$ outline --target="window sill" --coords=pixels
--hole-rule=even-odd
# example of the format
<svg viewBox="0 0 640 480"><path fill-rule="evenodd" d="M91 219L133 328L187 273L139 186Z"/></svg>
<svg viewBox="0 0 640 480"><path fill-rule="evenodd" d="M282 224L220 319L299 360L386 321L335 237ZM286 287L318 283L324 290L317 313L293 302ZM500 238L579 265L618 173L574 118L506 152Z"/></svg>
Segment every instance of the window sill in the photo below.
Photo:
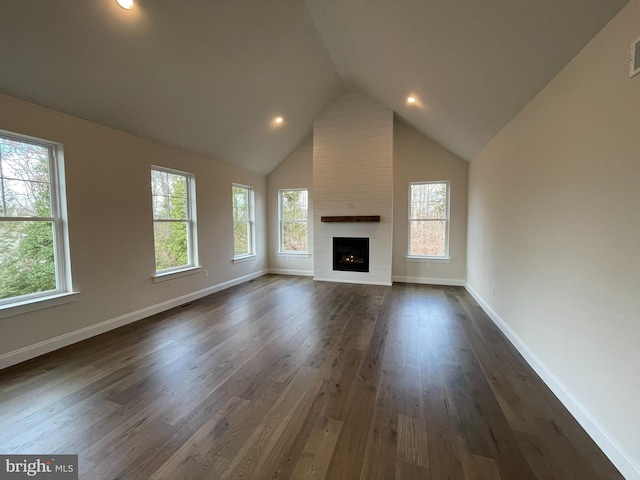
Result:
<svg viewBox="0 0 640 480"><path fill-rule="evenodd" d="M57 294L45 297L41 297L20 302L0 306L0 319L16 315L53 307L77 301L79 292L69 292L67 293Z"/></svg>
<svg viewBox="0 0 640 480"><path fill-rule="evenodd" d="M278 256L289 257L303 257L308 258L311 256L310 252L278 252L277 254Z"/></svg>
<svg viewBox="0 0 640 480"><path fill-rule="evenodd" d="M406 256L406 262L416 262L439 263L451 263L452 259L449 257L437 257L417 256Z"/></svg>
<svg viewBox="0 0 640 480"><path fill-rule="evenodd" d="M201 265L196 267L191 267L179 270L166 272L158 273L152 277L154 283L157 283L166 281L181 277L193 275L199 273L202 269Z"/></svg>
<svg viewBox="0 0 640 480"><path fill-rule="evenodd" d="M232 258L232 263L236 264L238 263L242 263L251 260L255 259L257 256L256 254L249 254L251 255L246 255Z"/></svg>

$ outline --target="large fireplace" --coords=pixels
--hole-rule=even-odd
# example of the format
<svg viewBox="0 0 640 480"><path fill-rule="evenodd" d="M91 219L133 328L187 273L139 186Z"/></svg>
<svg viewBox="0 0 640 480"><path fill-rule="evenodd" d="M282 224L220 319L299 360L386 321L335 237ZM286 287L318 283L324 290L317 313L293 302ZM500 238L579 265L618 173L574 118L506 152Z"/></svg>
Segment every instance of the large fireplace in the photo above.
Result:
<svg viewBox="0 0 640 480"><path fill-rule="evenodd" d="M313 267L315 280L322 281L378 285L392 285L393 232L394 138L394 111L357 92L346 92L324 110L313 123Z"/></svg>
<svg viewBox="0 0 640 480"><path fill-rule="evenodd" d="M344 271L369 272L369 238L343 237L333 237L333 270Z"/></svg>

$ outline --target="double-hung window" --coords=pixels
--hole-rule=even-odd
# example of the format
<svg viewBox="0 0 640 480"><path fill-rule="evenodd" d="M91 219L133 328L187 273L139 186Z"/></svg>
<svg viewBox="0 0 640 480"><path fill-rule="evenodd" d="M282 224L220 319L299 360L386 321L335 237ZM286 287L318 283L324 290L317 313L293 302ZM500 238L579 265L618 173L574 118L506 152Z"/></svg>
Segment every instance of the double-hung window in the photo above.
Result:
<svg viewBox="0 0 640 480"><path fill-rule="evenodd" d="M280 253L308 253L308 189L291 189L289 190L280 190L279 195Z"/></svg>
<svg viewBox="0 0 640 480"><path fill-rule="evenodd" d="M67 244L65 198L63 187L63 170L60 145L26 137L0 132L0 307L35 299L44 298L69 292L71 288L69 257Z"/></svg>
<svg viewBox="0 0 640 480"><path fill-rule="evenodd" d="M195 180L193 174L154 166L151 171L151 178L153 213L156 273L161 275L198 266L197 251L195 193Z"/></svg>
<svg viewBox="0 0 640 480"><path fill-rule="evenodd" d="M249 257L255 255L254 206L254 193L252 188L247 186L237 184L233 184L232 189L233 230L234 238L234 259Z"/></svg>
<svg viewBox="0 0 640 480"><path fill-rule="evenodd" d="M409 196L409 241L408 254L413 257L448 258L449 250L448 244L449 220L449 182L417 182L410 183Z"/></svg>

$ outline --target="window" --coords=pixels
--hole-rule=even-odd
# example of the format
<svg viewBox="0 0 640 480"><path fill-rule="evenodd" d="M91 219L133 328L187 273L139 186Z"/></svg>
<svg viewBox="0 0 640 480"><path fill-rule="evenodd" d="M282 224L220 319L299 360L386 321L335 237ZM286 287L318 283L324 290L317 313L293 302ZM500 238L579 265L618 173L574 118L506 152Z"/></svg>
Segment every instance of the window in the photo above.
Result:
<svg viewBox="0 0 640 480"><path fill-rule="evenodd" d="M233 222L234 244L234 258L239 258L255 255L254 244L254 197L252 187L234 184L232 189Z"/></svg>
<svg viewBox="0 0 640 480"><path fill-rule="evenodd" d="M293 189L291 190L279 190L279 197L280 247L280 252L287 253L308 253L308 189Z"/></svg>
<svg viewBox="0 0 640 480"><path fill-rule="evenodd" d="M162 274L198 266L197 251L195 197L195 182L193 174L152 166L151 177L154 230L154 238L156 273Z"/></svg>
<svg viewBox="0 0 640 480"><path fill-rule="evenodd" d="M0 306L66 293L71 287L65 216L64 192L61 188L63 173L60 145L7 133L0 133Z"/></svg>
<svg viewBox="0 0 640 480"><path fill-rule="evenodd" d="M409 202L409 256L436 257L448 258L449 205L449 182L423 182L423 183L410 183Z"/></svg>

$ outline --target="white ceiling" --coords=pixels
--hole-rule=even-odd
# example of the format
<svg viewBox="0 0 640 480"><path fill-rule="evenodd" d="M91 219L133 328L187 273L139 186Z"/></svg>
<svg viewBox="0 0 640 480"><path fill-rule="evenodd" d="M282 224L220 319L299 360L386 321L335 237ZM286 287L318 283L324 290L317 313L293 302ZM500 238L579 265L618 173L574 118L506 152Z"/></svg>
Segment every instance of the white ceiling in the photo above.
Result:
<svg viewBox="0 0 640 480"><path fill-rule="evenodd" d="M0 0L0 91L127 132L173 145L266 175L310 134L314 117L344 89L355 88L395 110L400 117L468 161L591 39L628 0L159 0L139 0L135 10L123 11L111 0ZM417 94L420 105L409 110L404 101L409 93ZM286 120L280 128L273 128L271 120L280 113Z"/></svg>

